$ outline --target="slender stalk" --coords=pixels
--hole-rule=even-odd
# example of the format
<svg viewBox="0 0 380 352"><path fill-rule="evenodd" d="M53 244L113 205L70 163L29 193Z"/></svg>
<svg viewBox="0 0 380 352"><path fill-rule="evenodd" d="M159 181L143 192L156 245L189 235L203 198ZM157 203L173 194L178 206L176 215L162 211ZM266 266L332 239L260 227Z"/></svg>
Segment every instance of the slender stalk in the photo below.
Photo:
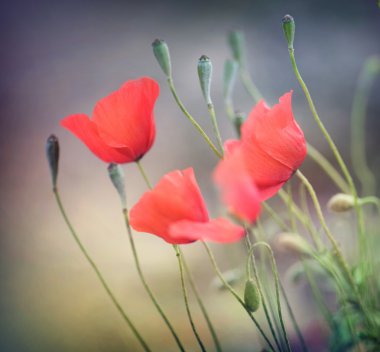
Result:
<svg viewBox="0 0 380 352"><path fill-rule="evenodd" d="M215 271L217 275L223 284L237 300L242 306L246 311L264 339L272 351L276 351L273 345L256 319L253 315L247 308L243 300L241 299L239 295L233 288L224 278L217 264L214 256L211 250L208 245L204 242L202 241L203 244L212 264Z"/></svg>
<svg viewBox="0 0 380 352"><path fill-rule="evenodd" d="M222 350L218 337L212 323L205 306L202 301L200 295L193 278L190 270L180 248L179 249L181 252L184 268L189 282L197 301L204 316L212 337L214 342L215 346L217 352L221 352Z"/></svg>
<svg viewBox="0 0 380 352"><path fill-rule="evenodd" d="M120 304L111 290L103 276L95 263L89 254L80 240L76 232L71 224L62 204L59 193L57 188L54 188L53 191L60 211L74 239L82 253L94 271L100 282L111 300L116 308L119 312L124 320L130 328L135 336L138 340L145 351L150 352L151 350L134 325Z"/></svg>
<svg viewBox="0 0 380 352"><path fill-rule="evenodd" d="M185 303L185 305L187 313L190 323L191 327L200 347L203 352L207 352L195 326L190 309L188 300L188 296L184 278L184 269L181 252L180 251L178 245L173 245L174 249L176 253L176 258L177 256L179 266L181 282L182 291Z"/></svg>
<svg viewBox="0 0 380 352"><path fill-rule="evenodd" d="M299 72L296 62L293 48L289 48L289 54L293 70L300 85L304 93L309 105L310 109L315 120L318 126L325 138L336 159L349 186L351 194L354 196L355 209L357 214L358 220L358 226L359 248L361 263L366 263L366 258L368 250L367 245L367 240L365 234L365 230L363 213L362 209L359 205L358 200L358 196L357 191L352 178L344 161L334 142L331 137L320 118L317 112L314 104L308 89Z"/></svg>
<svg viewBox="0 0 380 352"><path fill-rule="evenodd" d="M199 124L187 110L178 96L174 85L172 77L168 77L167 81L170 89L175 100L177 104L183 113L198 131L210 147L219 158L223 157L221 153L218 150L205 132Z"/></svg>
<svg viewBox="0 0 380 352"><path fill-rule="evenodd" d="M250 96L251 96L255 103L258 103L261 99L262 101L263 97L261 93L254 83L253 82L252 78L248 70L244 67L240 67L239 74L240 72L240 77L242 81L243 85Z"/></svg>
<svg viewBox="0 0 380 352"><path fill-rule="evenodd" d="M180 350L184 352L185 350L178 336L173 327L156 298L149 286L142 271L135 244L130 224L129 222L128 211L127 209L123 209L123 211L125 222L130 243L132 250L133 255L138 274L143 285L151 300L173 336Z"/></svg>
<svg viewBox="0 0 380 352"><path fill-rule="evenodd" d="M262 204L264 208L272 218L283 231L291 231L291 228L279 217L275 211L268 203L269 202L263 202Z"/></svg>
<svg viewBox="0 0 380 352"><path fill-rule="evenodd" d="M295 215L293 209L295 204L293 198L291 183L290 179L286 184L288 196L288 200L287 204L288 208L290 221L292 230L294 233L298 233L296 220Z"/></svg>
<svg viewBox="0 0 380 352"><path fill-rule="evenodd" d="M291 349L285 326L283 319L282 313L280 296L279 281L279 277L276 263L273 252L271 248L267 243L263 242L256 242L250 249L249 254L248 252L248 257L252 257L254 262L254 256L253 252L255 248L259 246L264 246L262 247L266 248L269 253L271 260L272 273L273 273L275 280L275 287L277 306L278 314L284 337L286 342L287 350L291 352ZM256 276L257 271L254 275ZM254 271L255 269L255 264L254 266Z"/></svg>
<svg viewBox="0 0 380 352"><path fill-rule="evenodd" d="M223 144L219 128L217 121L216 115L214 107L215 106L211 103L207 105L208 111L210 115L212 122L214 133L216 137L218 145L221 151L222 156L224 152Z"/></svg>
<svg viewBox="0 0 380 352"><path fill-rule="evenodd" d="M141 161L136 161L136 163L141 174L146 184L149 189L152 189L152 184L151 184L147 175L141 163Z"/></svg>

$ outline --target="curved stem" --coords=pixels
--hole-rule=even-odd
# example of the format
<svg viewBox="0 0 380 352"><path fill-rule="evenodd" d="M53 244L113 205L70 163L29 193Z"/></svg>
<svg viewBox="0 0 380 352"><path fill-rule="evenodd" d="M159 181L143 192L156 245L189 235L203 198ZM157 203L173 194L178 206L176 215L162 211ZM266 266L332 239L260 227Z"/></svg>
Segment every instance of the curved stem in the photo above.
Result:
<svg viewBox="0 0 380 352"><path fill-rule="evenodd" d="M253 261L255 264L255 257L253 252L256 247L262 246L268 250L271 260L272 273L275 279L275 290L277 305L278 314L280 321L281 326L286 343L288 352L292 350L291 349L285 326L283 319L282 313L280 296L279 281L279 277L276 263L273 252L271 248L267 243L263 242L256 242L250 249L248 256L248 260L251 256ZM254 264L254 268L256 280L258 280L258 275L256 265ZM259 289L260 291L260 286L259 281L257 281ZM249 268L249 266L246 267Z"/></svg>
<svg viewBox="0 0 380 352"><path fill-rule="evenodd" d="M179 107L183 113L198 131L202 136L210 147L219 158L223 158L222 154L220 153L208 136L202 128L198 123L187 110L178 96L176 92L172 77L168 77L167 81L170 89L175 100Z"/></svg>
<svg viewBox="0 0 380 352"><path fill-rule="evenodd" d="M59 193L57 188L54 188L53 190L58 206L63 217L74 239L82 253L94 271L103 287L116 308L119 312L124 320L130 328L135 336L138 340L145 351L149 352L151 351L147 344L138 331L114 295L94 261L92 259L83 245L70 222L62 204Z"/></svg>
<svg viewBox="0 0 380 352"><path fill-rule="evenodd" d="M224 151L223 144L219 128L217 121L216 115L214 107L212 103L211 103L207 105L208 111L210 115L212 122L214 133L216 137L217 141L219 147L222 152L221 154L223 155Z"/></svg>
<svg viewBox="0 0 380 352"><path fill-rule="evenodd" d="M276 351L273 345L268 338L258 322L251 312L248 310L244 302L233 288L224 278L217 264L214 256L211 250L208 245L204 242L202 240L202 243L209 257L215 271L217 275L223 284L237 300L242 306L250 317L253 322L268 345L272 351Z"/></svg>
<svg viewBox="0 0 380 352"><path fill-rule="evenodd" d="M267 203L269 202L264 202L262 203L263 207L277 224L283 231L291 231L291 228L282 220L280 216L278 216L274 209Z"/></svg>
<svg viewBox="0 0 380 352"><path fill-rule="evenodd" d="M215 346L217 352L221 352L222 350L218 337L212 323L205 306L202 301L200 295L193 278L189 268L181 250L179 249L181 252L184 268L189 281L190 285L198 303L203 314L209 329L214 342Z"/></svg>
<svg viewBox="0 0 380 352"><path fill-rule="evenodd" d="M203 352L207 352L202 341L198 333L193 320L189 305L187 292L185 284L184 275L184 270L181 253L179 249L178 245L173 245L174 250L175 250L178 261L180 273L181 282L183 297L184 297L185 305L187 313L190 323L191 327L200 347Z"/></svg>
<svg viewBox="0 0 380 352"><path fill-rule="evenodd" d="M135 244L134 241L132 232L131 227L129 222L128 211L127 209L123 209L123 211L125 222L130 243L132 250L133 255L138 274L143 285L151 300L173 336L180 350L184 352L185 350L178 336L170 322L156 298L146 281L145 277L142 271Z"/></svg>
<svg viewBox="0 0 380 352"><path fill-rule="evenodd" d="M299 82L308 102L310 109L315 120L318 126L325 138L336 159L349 186L351 192L354 197L355 209L357 214L358 220L358 230L360 258L362 259L361 263L366 263L366 259L368 250L367 245L367 240L365 234L364 227L364 221L363 212L358 202L358 196L357 191L352 178L344 161L335 144L320 118L317 112L314 104L308 89L299 72L295 59L294 52L294 48L289 48L289 54L294 73L295 73L296 77Z"/></svg>
<svg viewBox="0 0 380 352"><path fill-rule="evenodd" d="M240 76L243 84L246 90L251 97L254 101L256 103L257 103L264 98L263 97L261 93L254 83L253 82L252 78L249 72L245 67L241 67L239 71L240 71Z"/></svg>

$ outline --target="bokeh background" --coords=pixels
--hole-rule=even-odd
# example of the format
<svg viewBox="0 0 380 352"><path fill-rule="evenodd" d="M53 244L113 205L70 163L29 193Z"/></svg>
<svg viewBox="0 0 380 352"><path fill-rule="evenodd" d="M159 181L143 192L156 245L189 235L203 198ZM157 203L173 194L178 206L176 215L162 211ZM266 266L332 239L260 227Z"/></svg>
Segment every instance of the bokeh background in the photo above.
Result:
<svg viewBox="0 0 380 352"><path fill-rule="evenodd" d="M112 305L73 241L57 209L52 193L44 149L47 136L53 132L59 137L61 146L59 185L67 211L80 236L134 322L156 351L176 351L174 341L150 303L137 277L125 231L118 198L109 181L105 165L94 157L77 139L59 126L60 119L75 112L91 113L94 103L127 80L146 75L154 78L161 84L161 94L156 106L157 138L154 147L142 161L153 183L171 169L193 166L212 214L218 214L217 194L210 180L210 174L217 161L175 105L151 50L151 42L156 38L165 39L171 50L176 87L187 107L209 132L211 127L198 84L196 70L197 58L206 53L214 63L213 96L224 139L235 135L223 111L222 92L222 75L224 60L230 56L225 37L229 30L237 28L245 31L251 70L255 81L269 102L273 103L286 91L294 88L294 112L309 141L328 154L328 150L313 121L301 91L292 73L281 25L283 14L290 13L297 19L296 53L299 66L312 93L321 116L344 154L348 157L350 111L357 78L363 63L368 56L379 52L380 12L375 1L288 0L132 1L94 1L14 0L0 3L1 70L0 141L0 227L0 351L139 351L140 347ZM226 351L251 351L260 349L253 327L246 315L229 295L218 291L212 283L214 276L202 247L194 243L183 248ZM136 233L136 240L146 276L189 350L198 349L186 317L180 290L177 266L172 248L154 236ZM321 317L308 299L307 285L287 285L296 313L315 351L322 350L325 337L323 328L313 332ZM378 79L370 97L368 113L368 140L369 162L378 175L380 167L379 145L380 107ZM235 269L241 261L239 245L213 245L223 270ZM125 169L129 205L134 204L146 188L134 165L127 165ZM323 200L336 191L324 176L307 161L303 169L316 184ZM253 104L238 83L235 96L237 106L247 113ZM211 340L198 308L193 303L194 314L203 338L212 350ZM281 271L286 271L292 260L281 261Z"/></svg>

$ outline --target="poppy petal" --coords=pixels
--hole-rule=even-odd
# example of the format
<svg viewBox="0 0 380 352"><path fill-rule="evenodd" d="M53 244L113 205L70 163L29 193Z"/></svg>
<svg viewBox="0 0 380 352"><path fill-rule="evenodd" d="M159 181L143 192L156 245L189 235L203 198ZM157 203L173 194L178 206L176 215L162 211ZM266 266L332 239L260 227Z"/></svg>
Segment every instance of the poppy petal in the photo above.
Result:
<svg viewBox="0 0 380 352"><path fill-rule="evenodd" d="M66 117L59 123L75 135L99 158L105 162L124 163L131 161L131 153L127 147L119 148L115 148L108 145L100 138L98 128L96 124L88 118L88 116L84 114L77 114Z"/></svg>
<svg viewBox="0 0 380 352"><path fill-rule="evenodd" d="M169 232L172 239L180 241L184 240L191 241L202 240L223 243L227 243L239 241L245 234L245 231L243 227L236 225L224 218L217 218L203 223L184 220L173 223L169 228ZM171 242L175 244L179 242Z"/></svg>

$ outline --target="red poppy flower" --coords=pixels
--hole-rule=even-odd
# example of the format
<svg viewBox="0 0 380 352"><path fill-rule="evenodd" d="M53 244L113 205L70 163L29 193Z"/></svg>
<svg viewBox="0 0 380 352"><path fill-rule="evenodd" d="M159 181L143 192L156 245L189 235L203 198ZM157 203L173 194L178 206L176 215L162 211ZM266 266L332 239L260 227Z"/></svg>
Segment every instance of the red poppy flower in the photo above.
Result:
<svg viewBox="0 0 380 352"><path fill-rule="evenodd" d="M239 240L244 234L244 229L222 218L214 219L210 220L206 206L195 178L193 169L189 168L182 171L178 170L173 171L165 175L159 182L154 189L146 192L134 207L130 210L130 224L136 231L154 234L173 244L180 244L189 243L199 240L208 240L218 242L231 242Z"/></svg>
<svg viewBox="0 0 380 352"><path fill-rule="evenodd" d="M241 129L241 140L230 140L225 143L226 157L219 164L214 174L214 179L223 192L225 201L237 215L251 221L255 220L257 198L262 201L272 197L284 184L301 165L307 153L304 135L300 127L294 119L291 106L291 98L292 92L288 92L279 99L279 103L271 108L262 100L253 109Z"/></svg>
<svg viewBox="0 0 380 352"><path fill-rule="evenodd" d="M61 121L61 125L66 128L84 142L89 149L98 157L102 160L108 163L126 163L139 160L151 147L155 138L155 126L153 112L153 108L159 93L159 87L156 81L148 77L144 77L139 79L128 81L119 89L97 102L91 120L86 114L77 114L66 117Z"/></svg>

